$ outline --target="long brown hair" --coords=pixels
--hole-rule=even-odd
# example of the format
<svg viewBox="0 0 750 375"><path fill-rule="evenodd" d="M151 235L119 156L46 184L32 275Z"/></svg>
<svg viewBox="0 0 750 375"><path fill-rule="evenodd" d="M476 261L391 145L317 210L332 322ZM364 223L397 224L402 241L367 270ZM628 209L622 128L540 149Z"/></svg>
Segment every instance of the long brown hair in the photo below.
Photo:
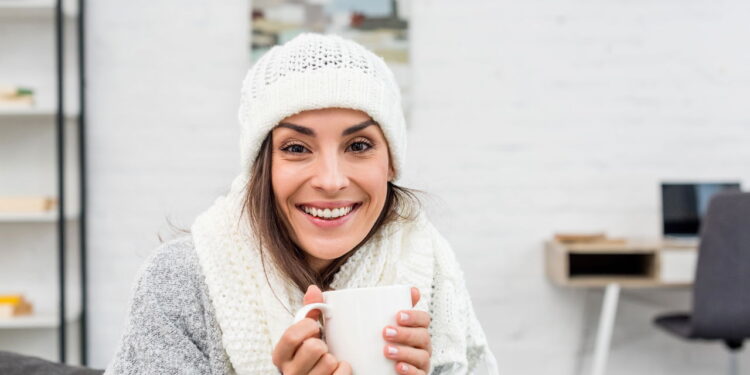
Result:
<svg viewBox="0 0 750 375"><path fill-rule="evenodd" d="M272 135L270 131L262 143L258 154L251 167L251 176L246 188L243 204L243 213L249 214L249 222L257 238L263 264L268 255L276 266L304 293L310 284L318 285L322 290L328 290L337 271L353 254L385 225L397 221L409 221L415 218L422 206L417 194L424 191L402 187L388 181L387 194L384 207L372 228L360 243L344 255L334 260L320 272L316 272L306 261L304 251L295 244L290 235L291 227L277 205L272 185L271 173L272 151Z"/></svg>

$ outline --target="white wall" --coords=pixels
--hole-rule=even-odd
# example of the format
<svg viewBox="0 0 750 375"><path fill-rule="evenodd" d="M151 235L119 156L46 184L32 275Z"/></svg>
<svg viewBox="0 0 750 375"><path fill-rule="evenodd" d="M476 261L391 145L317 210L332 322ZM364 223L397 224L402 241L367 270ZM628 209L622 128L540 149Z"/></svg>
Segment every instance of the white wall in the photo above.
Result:
<svg viewBox="0 0 750 375"><path fill-rule="evenodd" d="M747 186L750 176L750 119L743 108L750 93L750 26L745 19L749 6L741 0L636 2L628 1L419 1L412 11L413 84L409 147L404 185L425 189L434 197L429 206L435 222L452 243L463 266L474 302L504 374L577 374L588 370L601 292L563 290L549 285L543 273L542 242L557 230L605 230L609 235L654 238L659 234L658 183L661 179L739 179ZM237 169L235 114L241 80L247 66L246 49L245 1L131 2L90 1L89 50L89 91L91 356L92 365L103 367L112 355L123 326L132 277L145 256L158 244L154 233L168 234L165 214L185 228L227 186ZM686 344L654 329L650 322L656 313L689 307L688 291L625 291L619 308L608 374L695 374L723 371L725 356L719 344ZM746 352L743 365L750 365Z"/></svg>
<svg viewBox="0 0 750 375"><path fill-rule="evenodd" d="M659 233L658 182L662 179L741 179L746 187L750 177L750 120L745 109L750 90L750 53L742 47L750 42L747 1L669 1L649 2L568 0L564 1L482 1L462 2L416 1L414 12L414 108L408 159L412 181L440 197L444 203L435 220L460 255L479 314L505 374L578 374L586 370L593 343L601 292L570 291L550 286L543 274L542 241L558 230L604 230L611 235L655 238ZM652 328L651 320L657 313L689 307L688 292L626 291L619 308L608 374L695 374L723 371L725 358L720 345L686 344Z"/></svg>
<svg viewBox="0 0 750 375"><path fill-rule="evenodd" d="M241 82L249 64L247 15L249 6L246 0L222 1L127 1L98 0L88 2L88 97L89 207L90 330L89 345L91 366L104 367L112 356L124 327L127 305L135 273L148 254L159 244L157 233L169 238L171 231L164 218L168 217L176 226L188 228L194 217L222 193L239 170L237 112Z"/></svg>

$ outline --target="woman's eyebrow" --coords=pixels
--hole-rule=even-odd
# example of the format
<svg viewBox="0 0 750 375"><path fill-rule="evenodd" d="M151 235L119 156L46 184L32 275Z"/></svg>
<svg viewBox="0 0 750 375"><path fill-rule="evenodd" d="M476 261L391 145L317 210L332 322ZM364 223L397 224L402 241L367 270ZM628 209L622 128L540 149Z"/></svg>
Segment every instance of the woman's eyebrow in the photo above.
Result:
<svg viewBox="0 0 750 375"><path fill-rule="evenodd" d="M354 133L376 123L373 119L369 119L363 122L352 126L344 130L341 135L344 136Z"/></svg>
<svg viewBox="0 0 750 375"><path fill-rule="evenodd" d="M283 122L278 124L279 127L283 127L288 128L303 134L315 137L317 135L313 129L303 126L290 123L285 123ZM344 136L354 133L376 123L372 118L361 123L352 126L344 130L341 135Z"/></svg>

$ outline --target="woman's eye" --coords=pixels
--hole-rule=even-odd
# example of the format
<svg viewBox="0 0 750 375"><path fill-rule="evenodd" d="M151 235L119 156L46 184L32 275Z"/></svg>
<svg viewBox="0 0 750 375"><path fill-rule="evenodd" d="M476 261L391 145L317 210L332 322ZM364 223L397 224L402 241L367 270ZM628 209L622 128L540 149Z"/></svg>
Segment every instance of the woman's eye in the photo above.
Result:
<svg viewBox="0 0 750 375"><path fill-rule="evenodd" d="M350 144L349 148L354 152L358 153L360 152L364 152L374 147L369 143L365 141L358 141ZM299 144L291 144L280 149L287 153L296 154L300 154L309 152L305 147Z"/></svg>
<svg viewBox="0 0 750 375"><path fill-rule="evenodd" d="M369 143L361 141L357 142L353 142L350 146L354 152L362 152L367 150L371 148L372 147Z"/></svg>
<svg viewBox="0 0 750 375"><path fill-rule="evenodd" d="M306 149L304 146L297 144L293 144L280 149L283 151L290 153L304 153Z"/></svg>

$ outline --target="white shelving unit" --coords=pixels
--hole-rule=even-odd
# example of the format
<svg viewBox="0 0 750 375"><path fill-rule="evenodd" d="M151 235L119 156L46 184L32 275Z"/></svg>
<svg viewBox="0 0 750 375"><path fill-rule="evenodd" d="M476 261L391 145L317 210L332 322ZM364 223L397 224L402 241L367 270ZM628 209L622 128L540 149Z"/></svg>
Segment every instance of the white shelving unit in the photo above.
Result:
<svg viewBox="0 0 750 375"><path fill-rule="evenodd" d="M55 223L58 219L58 213L55 211L48 211L50 212L32 213L0 213L0 223ZM79 220L79 214L75 213L70 213L66 215L66 220ZM2 325L0 319L0 328Z"/></svg>
<svg viewBox="0 0 750 375"><path fill-rule="evenodd" d="M0 108L0 118L5 119L15 119L25 118L29 119L34 118L52 118L56 116L57 112L55 108L30 108L8 109ZM74 120L78 118L78 113L72 114L66 113L65 116L67 120Z"/></svg>
<svg viewBox="0 0 750 375"><path fill-rule="evenodd" d="M79 16L80 0L61 0L62 22L58 29L57 0L0 0L0 73L0 83L28 86L34 89L35 104L33 108L0 108L0 196L37 195L57 197L64 207L64 220L60 221L57 207L52 211L37 213L0 213L0 293L21 293L32 303L34 312L30 315L0 320L0 349L71 364L85 364L85 297L81 233L82 223L82 208L79 136L82 130L80 108ZM63 30L61 52L63 89L62 94L63 107L62 129L58 128L58 31ZM59 177L63 179L64 195L60 197ZM59 145L63 145L64 157L60 160ZM64 300L64 320L60 309Z"/></svg>
<svg viewBox="0 0 750 375"><path fill-rule="evenodd" d="M42 311L28 316L22 316L11 319L0 319L0 329L27 329L50 328L57 328L59 325L59 317L57 311ZM69 314L67 314L66 321L68 323L75 323L80 317L80 312Z"/></svg>
<svg viewBox="0 0 750 375"><path fill-rule="evenodd" d="M56 0L0 0L0 19L17 19L30 18L28 19L38 18L53 17L56 4ZM78 14L77 4L72 1L63 1L63 13L66 18L76 18Z"/></svg>

